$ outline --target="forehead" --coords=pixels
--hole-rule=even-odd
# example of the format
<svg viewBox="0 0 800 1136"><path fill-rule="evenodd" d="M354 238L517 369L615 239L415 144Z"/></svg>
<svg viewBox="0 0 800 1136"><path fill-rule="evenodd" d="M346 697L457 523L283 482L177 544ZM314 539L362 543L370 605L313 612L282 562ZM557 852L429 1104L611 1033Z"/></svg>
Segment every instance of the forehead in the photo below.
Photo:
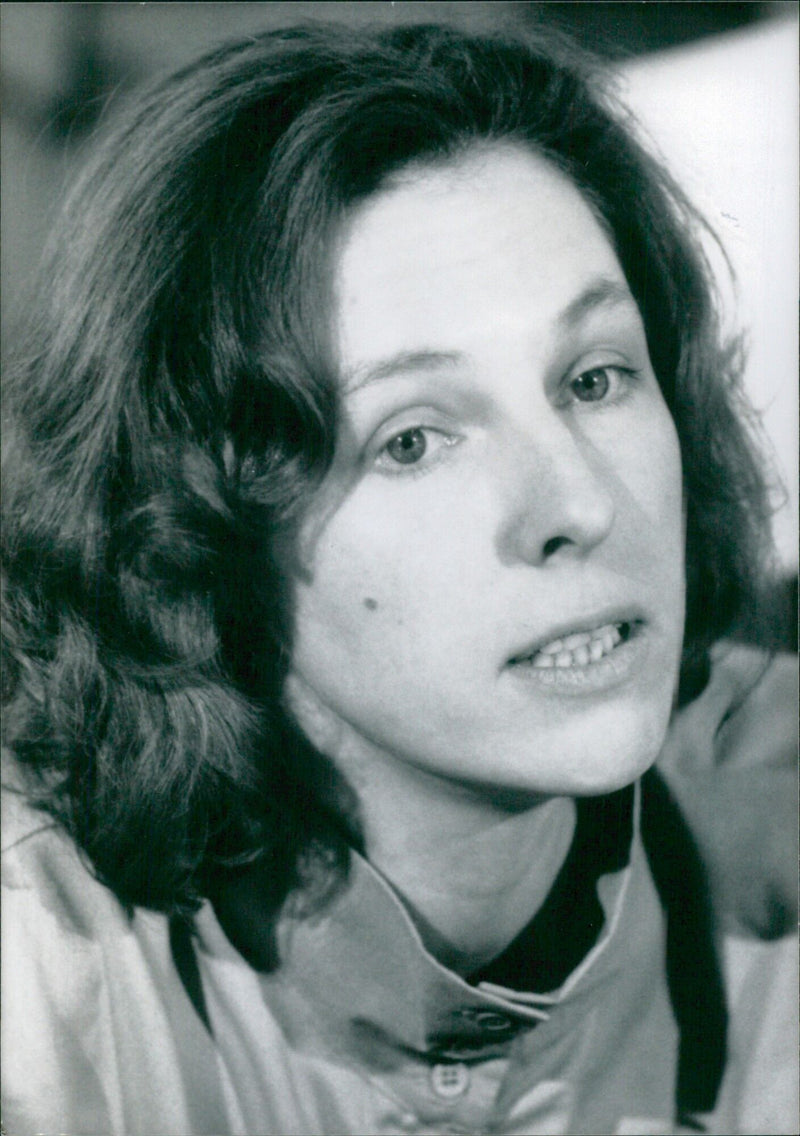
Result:
<svg viewBox="0 0 800 1136"><path fill-rule="evenodd" d="M340 351L347 362L419 345L447 347L437 341L444 331L465 339L496 332L522 318L535 332L549 326L590 281L602 278L625 284L625 279L605 230L575 185L546 159L523 148L504 146L469 155L446 165L408 170L354 211L344 232L336 274L336 308Z"/></svg>

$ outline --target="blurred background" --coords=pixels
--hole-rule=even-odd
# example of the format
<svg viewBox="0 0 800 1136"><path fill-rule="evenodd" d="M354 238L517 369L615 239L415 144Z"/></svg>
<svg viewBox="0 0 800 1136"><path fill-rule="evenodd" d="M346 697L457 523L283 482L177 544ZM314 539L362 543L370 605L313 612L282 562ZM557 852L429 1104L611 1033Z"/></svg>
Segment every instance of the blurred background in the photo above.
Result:
<svg viewBox="0 0 800 1136"><path fill-rule="evenodd" d="M227 38L307 19L386 24L445 20L472 27L548 23L568 29L581 43L608 57L619 74L622 93L642 124L643 132L720 234L735 269L738 284L725 289L730 324L750 329L749 393L762 419L788 494L774 521L782 576L776 588L766 635L782 645L796 646L798 431L797 371L798 223L798 7L797 3L649 2L639 3L429 2L229 3L3 3L0 7L1 152L2 212L0 275L3 349L13 349L14 328L64 186L80 162L99 118L137 84L171 70Z"/></svg>

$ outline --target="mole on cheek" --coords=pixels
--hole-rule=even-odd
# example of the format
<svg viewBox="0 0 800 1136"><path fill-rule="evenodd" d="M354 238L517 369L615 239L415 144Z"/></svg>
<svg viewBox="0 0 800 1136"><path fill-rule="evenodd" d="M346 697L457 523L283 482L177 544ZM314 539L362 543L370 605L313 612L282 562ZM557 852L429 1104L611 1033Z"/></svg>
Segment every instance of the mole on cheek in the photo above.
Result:
<svg viewBox="0 0 800 1136"><path fill-rule="evenodd" d="M377 609L378 605L377 601L373 598L367 596L363 601L364 607L371 611L375 611Z"/></svg>

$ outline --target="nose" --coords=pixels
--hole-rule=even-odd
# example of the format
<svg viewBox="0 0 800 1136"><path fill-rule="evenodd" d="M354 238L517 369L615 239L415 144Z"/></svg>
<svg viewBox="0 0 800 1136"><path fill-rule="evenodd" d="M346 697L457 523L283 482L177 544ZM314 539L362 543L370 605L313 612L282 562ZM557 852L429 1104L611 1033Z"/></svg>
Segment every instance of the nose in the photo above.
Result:
<svg viewBox="0 0 800 1136"><path fill-rule="evenodd" d="M538 566L563 557L583 557L605 540L614 525L615 505L612 493L613 474L607 467L607 462L575 428L554 415L538 423L534 431L515 432L515 438L505 449L505 476L506 494L497 542L500 559L505 563L523 562Z"/></svg>

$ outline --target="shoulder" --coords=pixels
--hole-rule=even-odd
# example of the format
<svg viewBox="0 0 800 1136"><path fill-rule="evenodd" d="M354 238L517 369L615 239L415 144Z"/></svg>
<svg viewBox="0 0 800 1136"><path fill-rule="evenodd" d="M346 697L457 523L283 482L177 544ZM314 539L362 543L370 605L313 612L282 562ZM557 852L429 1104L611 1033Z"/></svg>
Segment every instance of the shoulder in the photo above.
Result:
<svg viewBox="0 0 800 1136"><path fill-rule="evenodd" d="M51 818L28 805L21 777L12 760L3 755L2 848L3 1049L4 1053L3 1106L5 1119L19 1130L39 1130L44 1123L61 1124L58 1113L90 1128L109 1123L89 1039L97 1035L98 1018L105 1003L103 953L95 934L109 916L119 919L112 896L107 895L85 867L76 848Z"/></svg>
<svg viewBox="0 0 800 1136"><path fill-rule="evenodd" d="M29 803L24 777L14 760L4 753L2 767L2 851L1 864L3 912L4 996L14 1004L16 990L26 990L26 998L39 1002L39 1017L59 1016L63 1021L82 1022L91 1004L97 1005L105 979L104 955L113 956L116 946L129 932L130 920L115 896L94 877L87 860L55 819Z"/></svg>
<svg viewBox="0 0 800 1136"><path fill-rule="evenodd" d="M759 1134L798 1132L798 1047L799 1041L797 1012L798 992L798 941L794 933L771 942L731 935L725 937L722 952L729 1012L728 1063L719 1103L720 1119L729 1121L714 1130Z"/></svg>
<svg viewBox="0 0 800 1136"><path fill-rule="evenodd" d="M179 1058L201 1032L193 1022L171 960L167 918L152 912L127 912L111 891L95 878L85 858L58 824L28 803L14 762L4 760L2 877L3 1021L3 1111L10 1131L118 1131L122 1114L138 1120L135 1129L145 1131L167 1098L175 1125L184 1124L188 1107L183 1089L190 1080ZM139 1091L146 1083L159 1089L152 1102Z"/></svg>
<svg viewBox="0 0 800 1136"><path fill-rule="evenodd" d="M770 655L750 647L726 647L720 649L714 666L718 674L717 682L730 692L723 716L717 729L715 756L717 763L766 768L796 768L798 752L798 657L784 652Z"/></svg>
<svg viewBox="0 0 800 1136"><path fill-rule="evenodd" d="M660 762L663 772L717 768L727 764L750 767L778 767L795 766L797 757L798 705L798 659L787 653L772 654L753 647L721 642L712 651L712 669L708 685L699 697L676 714Z"/></svg>
<svg viewBox="0 0 800 1136"><path fill-rule="evenodd" d="M88 940L100 933L106 935L115 927L123 931L127 923L126 913L115 896L94 877L88 862L67 834L53 818L30 804L22 774L11 757L4 753L2 765L2 884L5 902L27 911L28 919L50 920L57 924L62 935L74 934Z"/></svg>
<svg viewBox="0 0 800 1136"><path fill-rule="evenodd" d="M658 765L683 811L708 868L714 896L727 926L771 939L794 927L797 903L798 701L797 660L788 654L770 655L757 649L724 643L715 648L710 683L699 698L676 714Z"/></svg>

